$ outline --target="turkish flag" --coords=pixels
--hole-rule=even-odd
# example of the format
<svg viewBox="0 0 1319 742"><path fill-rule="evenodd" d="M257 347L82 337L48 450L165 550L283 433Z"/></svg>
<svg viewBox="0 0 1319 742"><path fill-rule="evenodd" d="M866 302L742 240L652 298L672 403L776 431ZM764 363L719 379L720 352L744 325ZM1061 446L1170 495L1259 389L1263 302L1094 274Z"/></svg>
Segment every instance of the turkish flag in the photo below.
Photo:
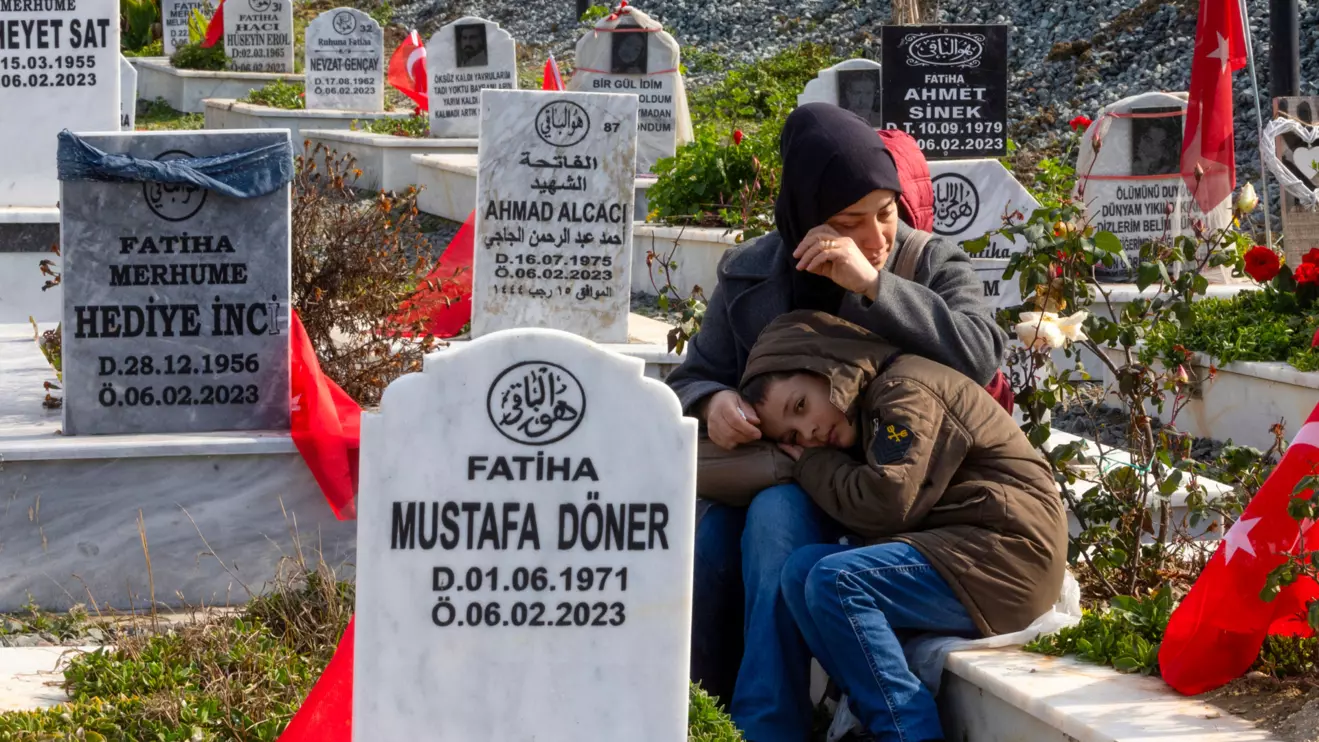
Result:
<svg viewBox="0 0 1319 742"><path fill-rule="evenodd" d="M279 742L351 742L351 723L353 664L354 624L351 618L346 629L329 663L301 706L279 738Z"/></svg>
<svg viewBox="0 0 1319 742"><path fill-rule="evenodd" d="M223 18L223 14L224 0L220 0L212 17L207 26L205 37L201 44L202 48L211 48L222 38L224 25Z"/></svg>
<svg viewBox="0 0 1319 742"><path fill-rule="evenodd" d="M413 100L422 111L429 111L426 59L426 50L418 31L413 29L392 55L389 65L387 79L389 83Z"/></svg>
<svg viewBox="0 0 1319 742"><path fill-rule="evenodd" d="M291 370L290 399L291 436L338 520L355 519L355 498L357 483L358 453L360 445L360 406L331 379L322 372L312 344L298 315L293 311L290 332Z"/></svg>
<svg viewBox="0 0 1319 742"><path fill-rule="evenodd" d="M563 91L565 87L559 68L552 54L550 54L544 66L543 75L542 90L555 91Z"/></svg>
<svg viewBox="0 0 1319 742"><path fill-rule="evenodd" d="M1246 47L1238 0L1201 0L1192 62L1188 104L1181 158L1181 172L1189 189L1203 210L1208 212L1229 197L1235 188L1235 168L1232 72L1246 66ZM1195 175L1198 165L1204 174L1198 184Z"/></svg>
<svg viewBox="0 0 1319 742"><path fill-rule="evenodd" d="M1319 531L1309 523L1299 525L1287 512L1295 487L1302 478L1319 472L1319 407L1315 408L1279 463L1230 530L1184 600L1172 614L1158 657L1163 678L1176 690L1189 695L1210 691L1244 674L1254 662L1267 635L1311 636L1312 632L1304 615L1309 601L1319 599L1319 583L1304 577L1285 589L1270 603L1259 597L1269 572L1286 561L1285 552L1319 549Z"/></svg>

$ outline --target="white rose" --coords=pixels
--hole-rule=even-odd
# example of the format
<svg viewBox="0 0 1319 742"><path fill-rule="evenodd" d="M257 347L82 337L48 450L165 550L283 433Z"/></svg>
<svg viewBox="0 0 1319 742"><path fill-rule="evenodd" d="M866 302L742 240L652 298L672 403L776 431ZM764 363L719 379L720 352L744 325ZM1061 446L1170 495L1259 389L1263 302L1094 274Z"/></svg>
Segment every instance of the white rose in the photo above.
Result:
<svg viewBox="0 0 1319 742"><path fill-rule="evenodd" d="M1014 326L1014 332L1025 345L1034 349L1053 349L1065 347L1067 343L1083 341L1087 338L1080 326L1089 315L1085 312L1078 312L1061 320L1055 312L1023 312L1020 316L1022 321Z"/></svg>
<svg viewBox="0 0 1319 742"><path fill-rule="evenodd" d="M1259 201L1259 200L1252 183L1247 182L1240 190L1236 204L1236 209L1238 213L1245 214L1253 212Z"/></svg>
<svg viewBox="0 0 1319 742"><path fill-rule="evenodd" d="M1078 311L1072 315L1058 320L1057 325L1060 330L1069 342L1079 342L1088 339L1082 328L1083 323L1088 317L1088 312L1082 311Z"/></svg>

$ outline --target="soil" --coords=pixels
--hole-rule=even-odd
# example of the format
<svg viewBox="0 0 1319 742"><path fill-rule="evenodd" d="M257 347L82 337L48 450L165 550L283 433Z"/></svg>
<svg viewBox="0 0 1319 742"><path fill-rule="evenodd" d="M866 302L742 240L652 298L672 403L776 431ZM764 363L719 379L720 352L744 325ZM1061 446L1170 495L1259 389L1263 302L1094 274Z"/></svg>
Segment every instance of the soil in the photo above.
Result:
<svg viewBox="0 0 1319 742"><path fill-rule="evenodd" d="M1252 672L1221 688L1197 697L1236 716L1249 720L1286 742L1319 742L1319 681L1302 679L1280 680L1258 672Z"/></svg>

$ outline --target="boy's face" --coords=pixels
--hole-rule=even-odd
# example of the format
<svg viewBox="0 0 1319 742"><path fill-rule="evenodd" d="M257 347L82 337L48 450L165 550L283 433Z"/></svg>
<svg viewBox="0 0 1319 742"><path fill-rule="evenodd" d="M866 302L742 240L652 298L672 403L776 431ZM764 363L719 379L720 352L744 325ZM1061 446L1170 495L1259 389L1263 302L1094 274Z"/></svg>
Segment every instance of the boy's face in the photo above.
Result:
<svg viewBox="0 0 1319 742"><path fill-rule="evenodd" d="M765 388L764 400L754 408L761 422L761 431L767 439L805 448L823 447L850 448L856 441L856 432L848 417L830 402L830 387L828 381L812 373L799 373L787 378L771 381Z"/></svg>

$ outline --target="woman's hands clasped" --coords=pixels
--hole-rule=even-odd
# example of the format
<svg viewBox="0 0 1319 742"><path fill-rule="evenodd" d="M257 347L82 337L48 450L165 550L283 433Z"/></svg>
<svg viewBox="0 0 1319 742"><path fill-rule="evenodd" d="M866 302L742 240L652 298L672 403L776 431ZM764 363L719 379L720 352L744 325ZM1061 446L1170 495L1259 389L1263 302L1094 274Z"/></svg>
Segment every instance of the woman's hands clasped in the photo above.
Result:
<svg viewBox="0 0 1319 742"><path fill-rule="evenodd" d="M843 236L827 225L820 225L810 230L794 251L792 256L798 260L795 268L825 277L847 290L875 299L878 287L879 271L862 252L851 238Z"/></svg>

